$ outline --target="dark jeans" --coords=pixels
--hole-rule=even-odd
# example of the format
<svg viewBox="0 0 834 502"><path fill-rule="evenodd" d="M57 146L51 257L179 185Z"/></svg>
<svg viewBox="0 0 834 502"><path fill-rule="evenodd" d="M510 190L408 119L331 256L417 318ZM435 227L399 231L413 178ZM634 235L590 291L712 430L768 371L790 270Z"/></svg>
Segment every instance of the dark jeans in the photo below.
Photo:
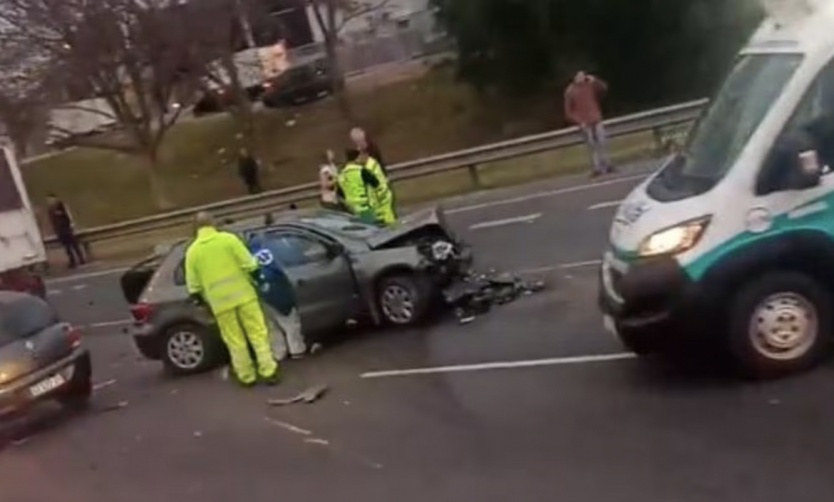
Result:
<svg viewBox="0 0 834 502"><path fill-rule="evenodd" d="M81 264L86 264L86 259L83 252L82 247L73 232L69 232L58 235L58 239L68 257L69 267L73 268Z"/></svg>

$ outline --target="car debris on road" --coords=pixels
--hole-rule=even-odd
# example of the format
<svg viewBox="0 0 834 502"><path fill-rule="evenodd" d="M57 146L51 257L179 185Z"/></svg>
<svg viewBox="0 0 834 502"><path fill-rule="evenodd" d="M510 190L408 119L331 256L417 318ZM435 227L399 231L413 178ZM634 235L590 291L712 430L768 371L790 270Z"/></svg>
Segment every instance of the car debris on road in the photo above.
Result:
<svg viewBox="0 0 834 502"><path fill-rule="evenodd" d="M544 290L546 286L543 280L526 281L507 273L499 273L494 270L484 273L479 273L475 271L468 271L444 290L444 297L446 304L453 308L456 316L461 324L467 324L473 322L477 316L487 313L496 305L503 305L513 302L522 297L530 295Z"/></svg>
<svg viewBox="0 0 834 502"><path fill-rule="evenodd" d="M311 387L293 397L285 399L270 399L266 402L271 406L285 406L300 403L310 404L320 399L328 392L329 388L327 385L318 385Z"/></svg>

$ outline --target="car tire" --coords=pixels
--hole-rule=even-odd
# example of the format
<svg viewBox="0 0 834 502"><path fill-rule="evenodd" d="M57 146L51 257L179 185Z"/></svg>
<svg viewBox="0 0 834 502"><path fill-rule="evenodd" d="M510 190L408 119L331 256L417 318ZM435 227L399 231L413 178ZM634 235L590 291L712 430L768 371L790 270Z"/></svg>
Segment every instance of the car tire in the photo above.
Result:
<svg viewBox="0 0 834 502"><path fill-rule="evenodd" d="M779 272L765 275L743 286L731 303L728 343L729 355L734 366L744 377L756 379L774 379L807 370L819 363L832 347L832 316L829 309L833 298L829 291L808 275L792 272Z"/></svg>
<svg viewBox="0 0 834 502"><path fill-rule="evenodd" d="M162 359L165 368L168 373L175 376L184 376L201 373L214 368L222 362L223 344L218 335L211 332L205 327L195 323L178 323L168 328L163 336Z"/></svg>
<svg viewBox="0 0 834 502"><path fill-rule="evenodd" d="M378 283L376 291L377 303L380 315L385 324L397 326L410 326L418 324L426 318L431 306L432 294L431 287L426 279L414 274L394 274L382 278Z"/></svg>

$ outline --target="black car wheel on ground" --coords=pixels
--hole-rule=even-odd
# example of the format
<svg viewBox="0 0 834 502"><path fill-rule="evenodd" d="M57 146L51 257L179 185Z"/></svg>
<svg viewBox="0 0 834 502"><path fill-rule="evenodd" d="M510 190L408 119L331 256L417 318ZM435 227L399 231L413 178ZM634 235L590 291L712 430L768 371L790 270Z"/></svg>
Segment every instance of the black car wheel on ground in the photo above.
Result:
<svg viewBox="0 0 834 502"><path fill-rule="evenodd" d="M430 308L432 298L431 287L426 279L414 274L397 273L384 277L378 282L377 291L377 300L380 312L385 322L392 325L405 326L417 324L424 320Z"/></svg>
<svg viewBox="0 0 834 502"><path fill-rule="evenodd" d="M832 345L832 316L829 309L832 303L832 294L808 275L792 272L779 272L765 275L744 286L735 298L731 308L729 331L729 351L736 366L746 376L753 378L776 378L811 368L827 354Z"/></svg>
<svg viewBox="0 0 834 502"><path fill-rule="evenodd" d="M163 339L162 359L166 369L170 373L177 376L194 374L204 372L218 365L222 359L222 343L218 336L212 334L204 327L194 323L178 323L166 329Z"/></svg>
<svg viewBox="0 0 834 502"><path fill-rule="evenodd" d="M627 350L639 356L649 356L661 351L661 348L656 340L653 340L650 333L645 332L644 330L629 328L617 325L617 335L621 342Z"/></svg>

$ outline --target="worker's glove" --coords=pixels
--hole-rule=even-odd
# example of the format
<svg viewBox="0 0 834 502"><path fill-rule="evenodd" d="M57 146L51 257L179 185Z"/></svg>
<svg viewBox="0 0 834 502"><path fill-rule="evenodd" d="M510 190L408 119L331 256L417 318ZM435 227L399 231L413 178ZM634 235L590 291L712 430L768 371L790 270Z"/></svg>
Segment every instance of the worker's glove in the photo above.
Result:
<svg viewBox="0 0 834 502"><path fill-rule="evenodd" d="M190 295L189 298L192 304L197 307L204 307L206 304L204 298L199 293L195 293Z"/></svg>

